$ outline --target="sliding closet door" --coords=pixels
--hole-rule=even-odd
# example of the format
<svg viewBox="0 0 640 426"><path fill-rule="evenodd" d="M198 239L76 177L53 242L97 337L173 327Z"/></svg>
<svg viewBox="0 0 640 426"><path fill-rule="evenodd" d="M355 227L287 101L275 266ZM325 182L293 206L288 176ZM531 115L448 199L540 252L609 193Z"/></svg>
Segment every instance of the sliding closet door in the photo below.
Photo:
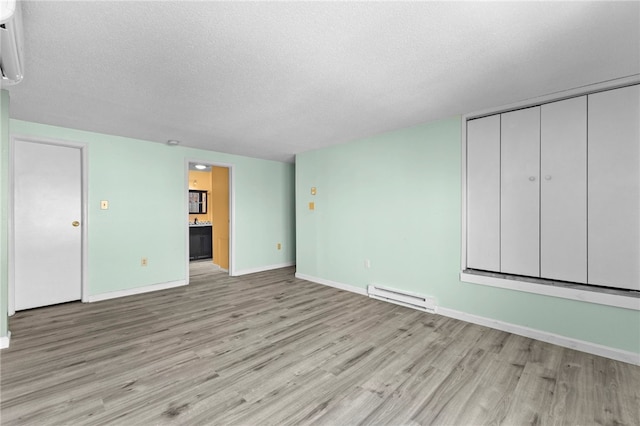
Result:
<svg viewBox="0 0 640 426"><path fill-rule="evenodd" d="M590 284L640 290L640 86L637 85L593 94L588 97L589 116L588 167L588 276Z"/></svg>
<svg viewBox="0 0 640 426"><path fill-rule="evenodd" d="M541 149L540 244L540 273L542 278L587 283L587 128L587 96L541 105Z"/></svg>
<svg viewBox="0 0 640 426"><path fill-rule="evenodd" d="M539 207L540 185L539 181L540 163L540 107L534 107L501 114L501 272L529 276L539 276Z"/></svg>
<svg viewBox="0 0 640 426"><path fill-rule="evenodd" d="M467 268L494 271L500 271L500 115L486 117L467 121Z"/></svg>

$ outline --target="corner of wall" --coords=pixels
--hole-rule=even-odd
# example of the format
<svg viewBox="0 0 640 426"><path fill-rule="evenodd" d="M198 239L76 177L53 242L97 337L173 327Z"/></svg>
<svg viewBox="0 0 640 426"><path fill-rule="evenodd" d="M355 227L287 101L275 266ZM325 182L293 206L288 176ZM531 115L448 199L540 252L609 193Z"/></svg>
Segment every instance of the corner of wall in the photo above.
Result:
<svg viewBox="0 0 640 426"><path fill-rule="evenodd" d="M0 93L0 347L4 347L5 341L7 348L9 343L8 320L8 221L9 175L9 94L7 90L1 90Z"/></svg>

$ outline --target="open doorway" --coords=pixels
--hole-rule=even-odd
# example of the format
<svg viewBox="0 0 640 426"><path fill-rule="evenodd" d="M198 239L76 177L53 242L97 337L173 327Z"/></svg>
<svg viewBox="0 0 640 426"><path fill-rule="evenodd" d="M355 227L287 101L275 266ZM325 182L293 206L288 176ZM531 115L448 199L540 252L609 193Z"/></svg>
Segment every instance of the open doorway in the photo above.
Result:
<svg viewBox="0 0 640 426"><path fill-rule="evenodd" d="M187 271L191 262L210 262L212 266L232 274L233 268L233 240L232 165L211 163L189 160L187 164L187 212L188 218L187 241Z"/></svg>

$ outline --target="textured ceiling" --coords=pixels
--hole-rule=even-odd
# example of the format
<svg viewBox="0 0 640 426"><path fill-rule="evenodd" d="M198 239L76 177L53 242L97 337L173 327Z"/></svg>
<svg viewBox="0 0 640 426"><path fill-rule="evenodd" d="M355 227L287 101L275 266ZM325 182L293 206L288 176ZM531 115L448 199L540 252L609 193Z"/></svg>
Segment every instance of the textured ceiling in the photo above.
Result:
<svg viewBox="0 0 640 426"><path fill-rule="evenodd" d="M12 118L155 141L179 140L186 146L289 162L298 153L430 121L511 103L562 90L640 73L640 2L499 2L325 2L43 1L23 1L26 64L24 82L10 88Z"/></svg>

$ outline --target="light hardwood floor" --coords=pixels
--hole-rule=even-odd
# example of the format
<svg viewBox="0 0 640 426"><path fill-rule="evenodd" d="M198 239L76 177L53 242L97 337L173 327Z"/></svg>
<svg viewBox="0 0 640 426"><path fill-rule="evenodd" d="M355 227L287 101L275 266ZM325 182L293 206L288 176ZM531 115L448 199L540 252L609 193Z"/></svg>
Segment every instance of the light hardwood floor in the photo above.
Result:
<svg viewBox="0 0 640 426"><path fill-rule="evenodd" d="M495 330L390 304L294 278L293 267L235 278L216 271L207 263L193 263L190 286L90 304L73 303L20 312L10 319L11 347L1 352L1 421L3 425L88 424L175 424L262 425L315 424L338 425L361 424L409 425L426 424L466 425L495 424L640 425L640 367L595 356Z"/></svg>

